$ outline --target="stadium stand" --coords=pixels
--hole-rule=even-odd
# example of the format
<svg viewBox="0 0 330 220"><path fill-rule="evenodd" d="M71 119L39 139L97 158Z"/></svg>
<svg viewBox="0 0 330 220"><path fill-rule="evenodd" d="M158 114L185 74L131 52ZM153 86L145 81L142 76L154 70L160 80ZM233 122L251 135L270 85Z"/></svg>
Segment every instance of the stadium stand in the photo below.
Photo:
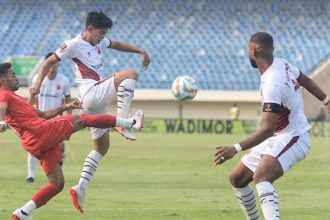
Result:
<svg viewBox="0 0 330 220"><path fill-rule="evenodd" d="M114 20L114 26L108 35L110 39L129 42L144 48L150 53L152 63L147 72L143 72L139 69L140 57L136 55L106 51L104 60L107 74L126 68L133 68L140 72L138 88L157 89L169 89L173 79L178 75L186 74L195 78L198 82L201 89L234 90L256 90L259 86L259 80L258 73L252 69L247 58L246 44L251 34L258 31L266 31L274 35L277 56L287 59L306 73L313 71L330 53L330 36L328 32L330 25L326 11L330 11L330 1L324 0L304 1L298 0L256 0L252 1L238 0L200 0L182 1L168 0L164 1L156 0L114 0L110 2L106 0L76 0L72 1L58 0L51 1L37 0L30 0L23 4L18 0L0 1L0 38L1 42L0 59L4 60L11 55L43 55L58 48L63 41L71 38L84 30L84 23L87 12L93 10L102 10ZM73 74L68 62L61 66L61 71L69 77L74 86Z"/></svg>

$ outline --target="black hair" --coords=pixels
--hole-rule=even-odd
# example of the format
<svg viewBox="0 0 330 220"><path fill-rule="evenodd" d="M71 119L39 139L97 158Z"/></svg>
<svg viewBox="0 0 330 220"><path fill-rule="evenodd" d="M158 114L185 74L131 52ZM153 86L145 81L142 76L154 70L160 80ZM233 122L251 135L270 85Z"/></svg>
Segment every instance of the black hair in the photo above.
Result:
<svg viewBox="0 0 330 220"><path fill-rule="evenodd" d="M52 54L53 56L53 52L49 52L51 53L46 54L44 58L45 58L45 60L51 56Z"/></svg>
<svg viewBox="0 0 330 220"><path fill-rule="evenodd" d="M8 63L1 63L0 66L0 77L4 76L7 72L12 66L12 64L7 62Z"/></svg>
<svg viewBox="0 0 330 220"><path fill-rule="evenodd" d="M103 28L107 28L111 29L112 25L112 20L106 15L101 11L91 11L93 12L89 12L86 19L86 30L89 25L90 25L96 28L100 28L99 29Z"/></svg>
<svg viewBox="0 0 330 220"><path fill-rule="evenodd" d="M273 37L269 34L265 32L257 32L251 36L250 41L258 44L262 47L267 48L272 48L273 46Z"/></svg>

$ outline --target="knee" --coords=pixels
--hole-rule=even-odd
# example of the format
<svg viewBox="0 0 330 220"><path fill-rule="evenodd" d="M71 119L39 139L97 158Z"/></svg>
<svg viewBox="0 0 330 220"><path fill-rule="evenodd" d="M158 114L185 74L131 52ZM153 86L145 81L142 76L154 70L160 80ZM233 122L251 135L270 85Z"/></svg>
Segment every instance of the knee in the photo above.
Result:
<svg viewBox="0 0 330 220"><path fill-rule="evenodd" d="M232 172L229 177L229 180L232 186L237 187L239 188L241 184L240 182L241 182L239 177L233 172Z"/></svg>
<svg viewBox="0 0 330 220"><path fill-rule="evenodd" d="M253 180L256 184L261 182L264 181L265 181L265 179L264 175L260 172L256 172L253 176Z"/></svg>
<svg viewBox="0 0 330 220"><path fill-rule="evenodd" d="M128 70L127 71L127 78L131 79L135 79L133 80L138 81L138 75L136 71L130 69Z"/></svg>
<svg viewBox="0 0 330 220"><path fill-rule="evenodd" d="M64 179L60 179L58 180L49 182L53 185L54 190L56 190L58 194L60 192L64 189Z"/></svg>
<svg viewBox="0 0 330 220"><path fill-rule="evenodd" d="M101 144L100 144L94 147L97 152L99 152L103 157L106 153L107 155L107 153L109 149L109 144L103 143Z"/></svg>
<svg viewBox="0 0 330 220"><path fill-rule="evenodd" d="M231 185L237 188L241 188L245 187L248 183L247 184L243 177L243 176L235 172L232 172L229 177L229 182L230 180Z"/></svg>

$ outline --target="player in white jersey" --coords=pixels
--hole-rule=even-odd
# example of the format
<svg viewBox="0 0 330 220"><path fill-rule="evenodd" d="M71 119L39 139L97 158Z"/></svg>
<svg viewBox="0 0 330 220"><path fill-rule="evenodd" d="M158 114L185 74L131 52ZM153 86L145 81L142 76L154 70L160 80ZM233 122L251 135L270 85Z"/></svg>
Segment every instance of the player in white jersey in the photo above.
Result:
<svg viewBox="0 0 330 220"><path fill-rule="evenodd" d="M148 54L143 50L127 43L115 41L112 41L105 37L108 31L112 26L112 21L102 12L90 12L87 17L85 31L74 38L65 42L54 54L45 61L42 67L35 87L33 93L39 93L41 84L49 68L53 65L64 59L70 59L74 68L79 91L80 100L83 106L83 113L98 115L99 114L107 114L108 105L116 100L118 104L117 113L117 117L128 118L129 110L134 93L135 85L138 79L137 73L132 70L122 70L104 79L99 78L103 68L102 50L108 48L120 51L136 53L140 54L142 58L142 66L145 70L150 62ZM101 129L91 128L94 148L86 157L80 179L79 184L71 188L70 193L73 199L73 203L78 211L83 212L83 205L85 192L88 185L102 158L107 152L110 144L107 129ZM119 130L122 135L131 140L135 140L137 138L127 128Z"/></svg>
<svg viewBox="0 0 330 220"><path fill-rule="evenodd" d="M39 110L44 111L57 108L63 105L63 100L65 104L70 102L71 96L70 82L69 82L68 78L61 74L57 72L58 68L58 64L54 64L50 69L42 84L41 90L37 97L35 95L31 94L29 98L28 102L32 105L36 104L36 106ZM27 183L32 183L35 179L35 171L37 159L28 153L27 161L28 171L28 176L26 180ZM35 85L38 75L35 75L32 81L32 85ZM64 159L64 141L61 146L62 150L62 159ZM49 53L45 56L45 60L53 54L54 53Z"/></svg>
<svg viewBox="0 0 330 220"><path fill-rule="evenodd" d="M280 219L279 210L278 196L272 184L276 180L283 175L299 161L305 158L309 152L310 148L310 136L309 131L310 127L304 113L303 102L300 85L302 86L326 105L329 110L329 98L312 80L286 61L273 56L273 37L267 33L259 32L253 35L250 39L248 47L248 52L251 63L254 68L258 68L261 75L261 84L260 88L261 92L263 110L261 127L248 137L231 147L218 147L215 156L215 165L219 165L230 159L240 151L252 148L241 160L234 169L229 177L234 191L240 203L241 208L247 219L260 219L256 201L256 197L249 183L253 181L255 182L265 220L271 220Z"/></svg>

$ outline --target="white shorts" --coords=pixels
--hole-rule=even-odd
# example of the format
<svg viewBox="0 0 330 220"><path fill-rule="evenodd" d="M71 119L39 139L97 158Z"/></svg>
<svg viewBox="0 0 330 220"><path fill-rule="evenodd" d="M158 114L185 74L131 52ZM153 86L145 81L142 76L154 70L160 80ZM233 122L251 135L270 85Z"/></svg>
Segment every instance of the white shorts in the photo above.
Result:
<svg viewBox="0 0 330 220"><path fill-rule="evenodd" d="M87 81L83 85L79 87L79 99L82 103L83 109L80 111L84 114L95 115L99 115L108 114L108 105L117 99L117 95L114 83L114 75L97 82L93 80ZM106 133L109 129L91 128L92 138L94 140L99 138Z"/></svg>
<svg viewBox="0 0 330 220"><path fill-rule="evenodd" d="M269 155L275 157L280 163L282 167L284 174L298 162L306 157L310 150L310 136L309 132L305 132L305 133L299 136L294 136L286 134L280 134L269 138L257 146L252 148L251 152L243 156L241 160L245 166L247 166L250 170L254 172L258 166L260 161L264 155Z"/></svg>

